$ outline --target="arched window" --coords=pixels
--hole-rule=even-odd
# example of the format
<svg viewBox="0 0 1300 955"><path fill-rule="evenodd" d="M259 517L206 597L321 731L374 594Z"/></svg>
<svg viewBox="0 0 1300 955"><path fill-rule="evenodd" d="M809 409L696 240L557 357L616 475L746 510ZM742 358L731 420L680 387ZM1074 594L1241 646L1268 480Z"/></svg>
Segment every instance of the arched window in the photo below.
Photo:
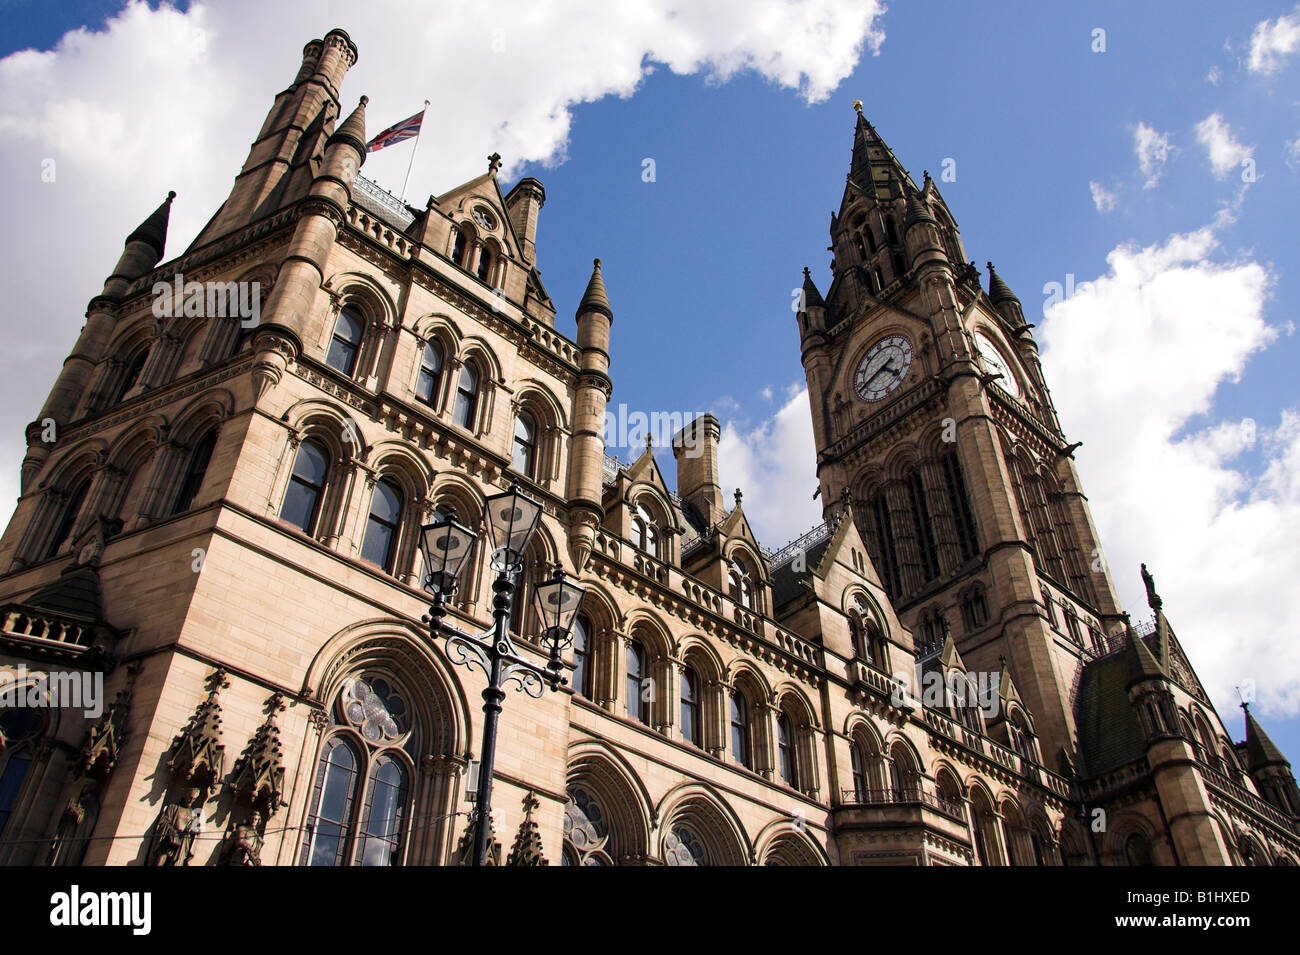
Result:
<svg viewBox="0 0 1300 955"><path fill-rule="evenodd" d="M463 268L468 266L468 252L470 247L469 240L463 228L457 228L452 253L452 261Z"/></svg>
<svg viewBox="0 0 1300 955"><path fill-rule="evenodd" d="M335 733L326 740L318 762L300 864L316 866L365 865L392 865L398 863L409 815L410 770L401 748L411 736L403 697L384 676L347 680L334 709Z"/></svg>
<svg viewBox="0 0 1300 955"><path fill-rule="evenodd" d="M380 567L389 573L393 572L399 532L403 511L403 495L400 487L390 479L381 479L376 484L361 550L361 558Z"/></svg>
<svg viewBox="0 0 1300 955"><path fill-rule="evenodd" d="M850 750L851 762L851 780L855 802L862 803L867 801L868 786L866 753L862 743L856 739L851 742Z"/></svg>
<svg viewBox="0 0 1300 955"><path fill-rule="evenodd" d="M700 729L700 714L699 681L697 673L692 667L687 666L682 668L680 682L681 714L681 726L684 739L697 746L701 746Z"/></svg>
<svg viewBox="0 0 1300 955"><path fill-rule="evenodd" d="M150 348L142 348L133 358L127 366L110 402L105 406L108 408L118 404L135 385L139 379L150 352Z"/></svg>
<svg viewBox="0 0 1300 955"><path fill-rule="evenodd" d="M729 595L746 609L754 609L754 587L751 577L750 570L745 561L738 557L734 557L729 572Z"/></svg>
<svg viewBox="0 0 1300 955"><path fill-rule="evenodd" d="M307 534L312 534L318 520L328 468L328 457L326 451L317 441L309 439L302 442L297 454L294 467L282 505L280 519L297 527Z"/></svg>
<svg viewBox="0 0 1300 955"><path fill-rule="evenodd" d="M730 695L730 720L732 753L737 762L747 768L752 768L751 733L748 701L741 691L734 689Z"/></svg>
<svg viewBox="0 0 1300 955"><path fill-rule="evenodd" d="M589 618L580 614L575 620L572 632L573 646L573 662L574 668L571 685L575 693L590 698L590 654L589 637L591 626Z"/></svg>
<svg viewBox="0 0 1300 955"><path fill-rule="evenodd" d="M938 553L920 471L915 469L905 479L911 516L918 548L922 583L927 583L940 575Z"/></svg>
<svg viewBox="0 0 1300 955"><path fill-rule="evenodd" d="M1018 710L1013 710L1008 718L1008 733L1011 746L1018 754L1033 762L1036 758L1032 735L1028 729L1023 716Z"/></svg>
<svg viewBox="0 0 1300 955"><path fill-rule="evenodd" d="M638 503L635 507L632 521L634 542L636 547L651 556L659 558L659 534L654 518L648 509L642 504Z"/></svg>
<svg viewBox="0 0 1300 955"><path fill-rule="evenodd" d="M940 461L944 476L949 506L957 534L958 551L963 561L970 560L978 554L978 545L974 515L971 509L959 461L955 450L950 449L941 454Z"/></svg>
<svg viewBox="0 0 1300 955"><path fill-rule="evenodd" d="M856 234L853 238L854 246L857 252L860 261L865 261L867 257L866 247L863 241L861 234Z"/></svg>
<svg viewBox="0 0 1300 955"><path fill-rule="evenodd" d="M59 521L46 554L46 559L54 557L70 535L82 508L90 486L90 477L85 477L78 482L67 496Z"/></svg>
<svg viewBox="0 0 1300 955"><path fill-rule="evenodd" d="M512 466L516 472L531 479L536 479L537 441L537 429L533 417L527 412L521 411L516 418L513 447Z"/></svg>
<svg viewBox="0 0 1300 955"><path fill-rule="evenodd" d="M1123 848L1126 864L1130 866L1141 867L1151 866L1150 848L1148 840L1141 833L1132 833L1124 841Z"/></svg>
<svg viewBox="0 0 1300 955"><path fill-rule="evenodd" d="M441 387L441 379L444 358L441 346L436 342L430 341L424 347L416 387L416 399L430 405L436 405Z"/></svg>
<svg viewBox="0 0 1300 955"><path fill-rule="evenodd" d="M453 421L466 430L473 430L478 401L478 377L471 364L467 363L462 366L458 382L453 413Z"/></svg>
<svg viewBox="0 0 1300 955"><path fill-rule="evenodd" d="M887 216L885 219L886 232L888 240L891 244L898 244L899 240L894 221L892 216Z"/></svg>
<svg viewBox="0 0 1300 955"><path fill-rule="evenodd" d="M182 480L171 513L175 515L189 510L202 485L216 440L216 430L212 429L191 449L187 460Z"/></svg>
<svg viewBox="0 0 1300 955"><path fill-rule="evenodd" d="M977 585L970 588L962 599L961 610L965 627L968 632L983 626L988 622L989 616L986 597L982 587Z"/></svg>
<svg viewBox="0 0 1300 955"><path fill-rule="evenodd" d="M790 717L784 713L780 713L776 720L777 738L778 762L781 779L792 788L798 788L798 776L797 755L794 732Z"/></svg>
<svg viewBox="0 0 1300 955"><path fill-rule="evenodd" d="M908 802L919 798L919 794L916 790L915 772L912 761L906 749L901 745L896 745L891 749L889 764L891 789L894 802Z"/></svg>
<svg viewBox="0 0 1300 955"><path fill-rule="evenodd" d="M651 688L647 681L647 660L645 650L640 641L634 640L628 644L626 655L626 675L627 713L630 717L648 725L650 721L650 701L646 690Z"/></svg>
<svg viewBox="0 0 1300 955"><path fill-rule="evenodd" d="M672 866L701 867L707 864L707 855L703 843L691 830L683 826L674 826L665 840L665 865Z"/></svg>
<svg viewBox="0 0 1300 955"><path fill-rule="evenodd" d="M356 863L365 866L384 866L391 865L400 847L401 828L408 786L408 777L405 765L390 755L380 755L374 760L368 785L367 804L362 814Z"/></svg>
<svg viewBox="0 0 1300 955"><path fill-rule="evenodd" d="M868 501L868 512L871 532L869 536L874 546L873 560L882 577L882 582L891 597L896 597L900 595L901 574L888 504L884 492L878 492Z"/></svg>
<svg viewBox="0 0 1300 955"><path fill-rule="evenodd" d="M870 253L875 254L878 250L878 245L872 229L869 225L865 225L864 229Z"/></svg>
<svg viewBox="0 0 1300 955"><path fill-rule="evenodd" d="M476 271L477 276L483 283L488 283L490 279L493 261L493 255L491 250L487 245L483 245L480 249L479 259Z"/></svg>
<svg viewBox="0 0 1300 955"><path fill-rule="evenodd" d="M363 337L365 322L360 312L352 306L343 306L339 312L327 357L327 364L349 376L354 374Z"/></svg>
<svg viewBox="0 0 1300 955"><path fill-rule="evenodd" d="M37 710L24 707L6 707L0 710L0 736L5 740L5 748L0 753L0 833L4 832L8 818L14 810L23 786L34 759L31 743L40 736L45 726Z"/></svg>

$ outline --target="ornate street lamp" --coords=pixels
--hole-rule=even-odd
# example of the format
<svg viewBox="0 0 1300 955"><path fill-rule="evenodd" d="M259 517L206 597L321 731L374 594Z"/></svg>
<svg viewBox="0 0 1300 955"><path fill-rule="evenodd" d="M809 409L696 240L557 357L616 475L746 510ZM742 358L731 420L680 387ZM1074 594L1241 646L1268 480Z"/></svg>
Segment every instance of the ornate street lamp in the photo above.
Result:
<svg viewBox="0 0 1300 955"><path fill-rule="evenodd" d="M420 544L426 566L425 588L433 594L429 617L431 639L446 636L446 652L454 662L484 670L489 684L483 691L485 722L477 795L473 866L484 866L487 853L497 726L506 683L514 682L531 697L540 698L545 683L554 690L564 683L561 654L571 643L571 630L586 591L580 584L568 580L558 563L551 578L535 587L535 605L542 628L540 639L550 655L544 668L521 656L510 636L508 627L511 605L526 549L539 523L542 505L524 495L514 482L506 492L487 498L486 509L497 576L493 583L493 626L480 634L469 634L446 623L446 599L456 591L458 579L478 535L456 521L454 510L421 529Z"/></svg>

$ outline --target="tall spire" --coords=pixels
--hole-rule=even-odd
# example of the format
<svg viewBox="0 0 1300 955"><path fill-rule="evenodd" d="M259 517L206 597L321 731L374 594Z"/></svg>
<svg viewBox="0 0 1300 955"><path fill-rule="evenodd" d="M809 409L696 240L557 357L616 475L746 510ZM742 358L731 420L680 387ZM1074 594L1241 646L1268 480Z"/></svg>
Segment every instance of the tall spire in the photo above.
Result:
<svg viewBox="0 0 1300 955"><path fill-rule="evenodd" d="M905 169L861 111L861 101L857 101L854 106L857 113L849 180L869 195L879 195L883 198L895 198L903 195L906 186L916 187Z"/></svg>
<svg viewBox="0 0 1300 955"><path fill-rule="evenodd" d="M164 202L127 237L126 244L136 241L141 241L149 245L157 254L157 260L161 260L164 254L171 205L177 193L170 190Z"/></svg>
<svg viewBox="0 0 1300 955"><path fill-rule="evenodd" d="M809 307L825 307L825 303L811 276L810 271L807 267L804 267L802 288L803 294L803 302L805 310Z"/></svg>
<svg viewBox="0 0 1300 955"><path fill-rule="evenodd" d="M602 276L600 258L595 258L593 266L593 272L576 312L580 316L589 312L597 312L605 315L612 321L613 317Z"/></svg>
<svg viewBox="0 0 1300 955"><path fill-rule="evenodd" d="M1242 708L1245 714L1246 732L1246 752L1249 770L1253 771L1259 768L1275 765L1290 765L1280 750L1268 736L1249 710L1249 704L1242 702Z"/></svg>

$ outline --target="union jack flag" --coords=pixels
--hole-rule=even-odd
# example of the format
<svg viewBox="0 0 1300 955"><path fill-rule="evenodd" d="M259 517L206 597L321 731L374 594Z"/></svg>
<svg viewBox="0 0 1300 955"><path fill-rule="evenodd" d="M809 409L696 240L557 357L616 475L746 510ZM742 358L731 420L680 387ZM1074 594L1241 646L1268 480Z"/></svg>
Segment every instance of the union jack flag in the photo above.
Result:
<svg viewBox="0 0 1300 955"><path fill-rule="evenodd" d="M367 145L367 152L373 152L418 136L420 131L425 110L421 111L393 125L376 135Z"/></svg>

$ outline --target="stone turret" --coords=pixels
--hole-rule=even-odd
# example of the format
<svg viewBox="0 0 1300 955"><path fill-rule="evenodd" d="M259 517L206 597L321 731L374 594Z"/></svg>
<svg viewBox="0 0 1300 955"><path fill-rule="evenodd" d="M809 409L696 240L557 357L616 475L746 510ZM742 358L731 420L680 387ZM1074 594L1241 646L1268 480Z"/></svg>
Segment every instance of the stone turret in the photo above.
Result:
<svg viewBox="0 0 1300 955"><path fill-rule="evenodd" d="M100 293L90 301L84 326L37 418L26 429L28 451L21 466L20 489L25 492L34 476L39 472L60 429L70 423L91 380L96 366L103 359L116 322L118 305L133 282L153 269L164 255L171 206L176 194L173 190L158 208L127 236L122 254Z"/></svg>
<svg viewBox="0 0 1300 955"><path fill-rule="evenodd" d="M580 372L575 393L575 411L569 479L571 557L578 572L584 568L594 540L595 529L602 516L605 408L612 393L613 385L608 373L610 362L610 333L613 317L602 275L601 260L596 258L593 265L593 272L576 312Z"/></svg>

